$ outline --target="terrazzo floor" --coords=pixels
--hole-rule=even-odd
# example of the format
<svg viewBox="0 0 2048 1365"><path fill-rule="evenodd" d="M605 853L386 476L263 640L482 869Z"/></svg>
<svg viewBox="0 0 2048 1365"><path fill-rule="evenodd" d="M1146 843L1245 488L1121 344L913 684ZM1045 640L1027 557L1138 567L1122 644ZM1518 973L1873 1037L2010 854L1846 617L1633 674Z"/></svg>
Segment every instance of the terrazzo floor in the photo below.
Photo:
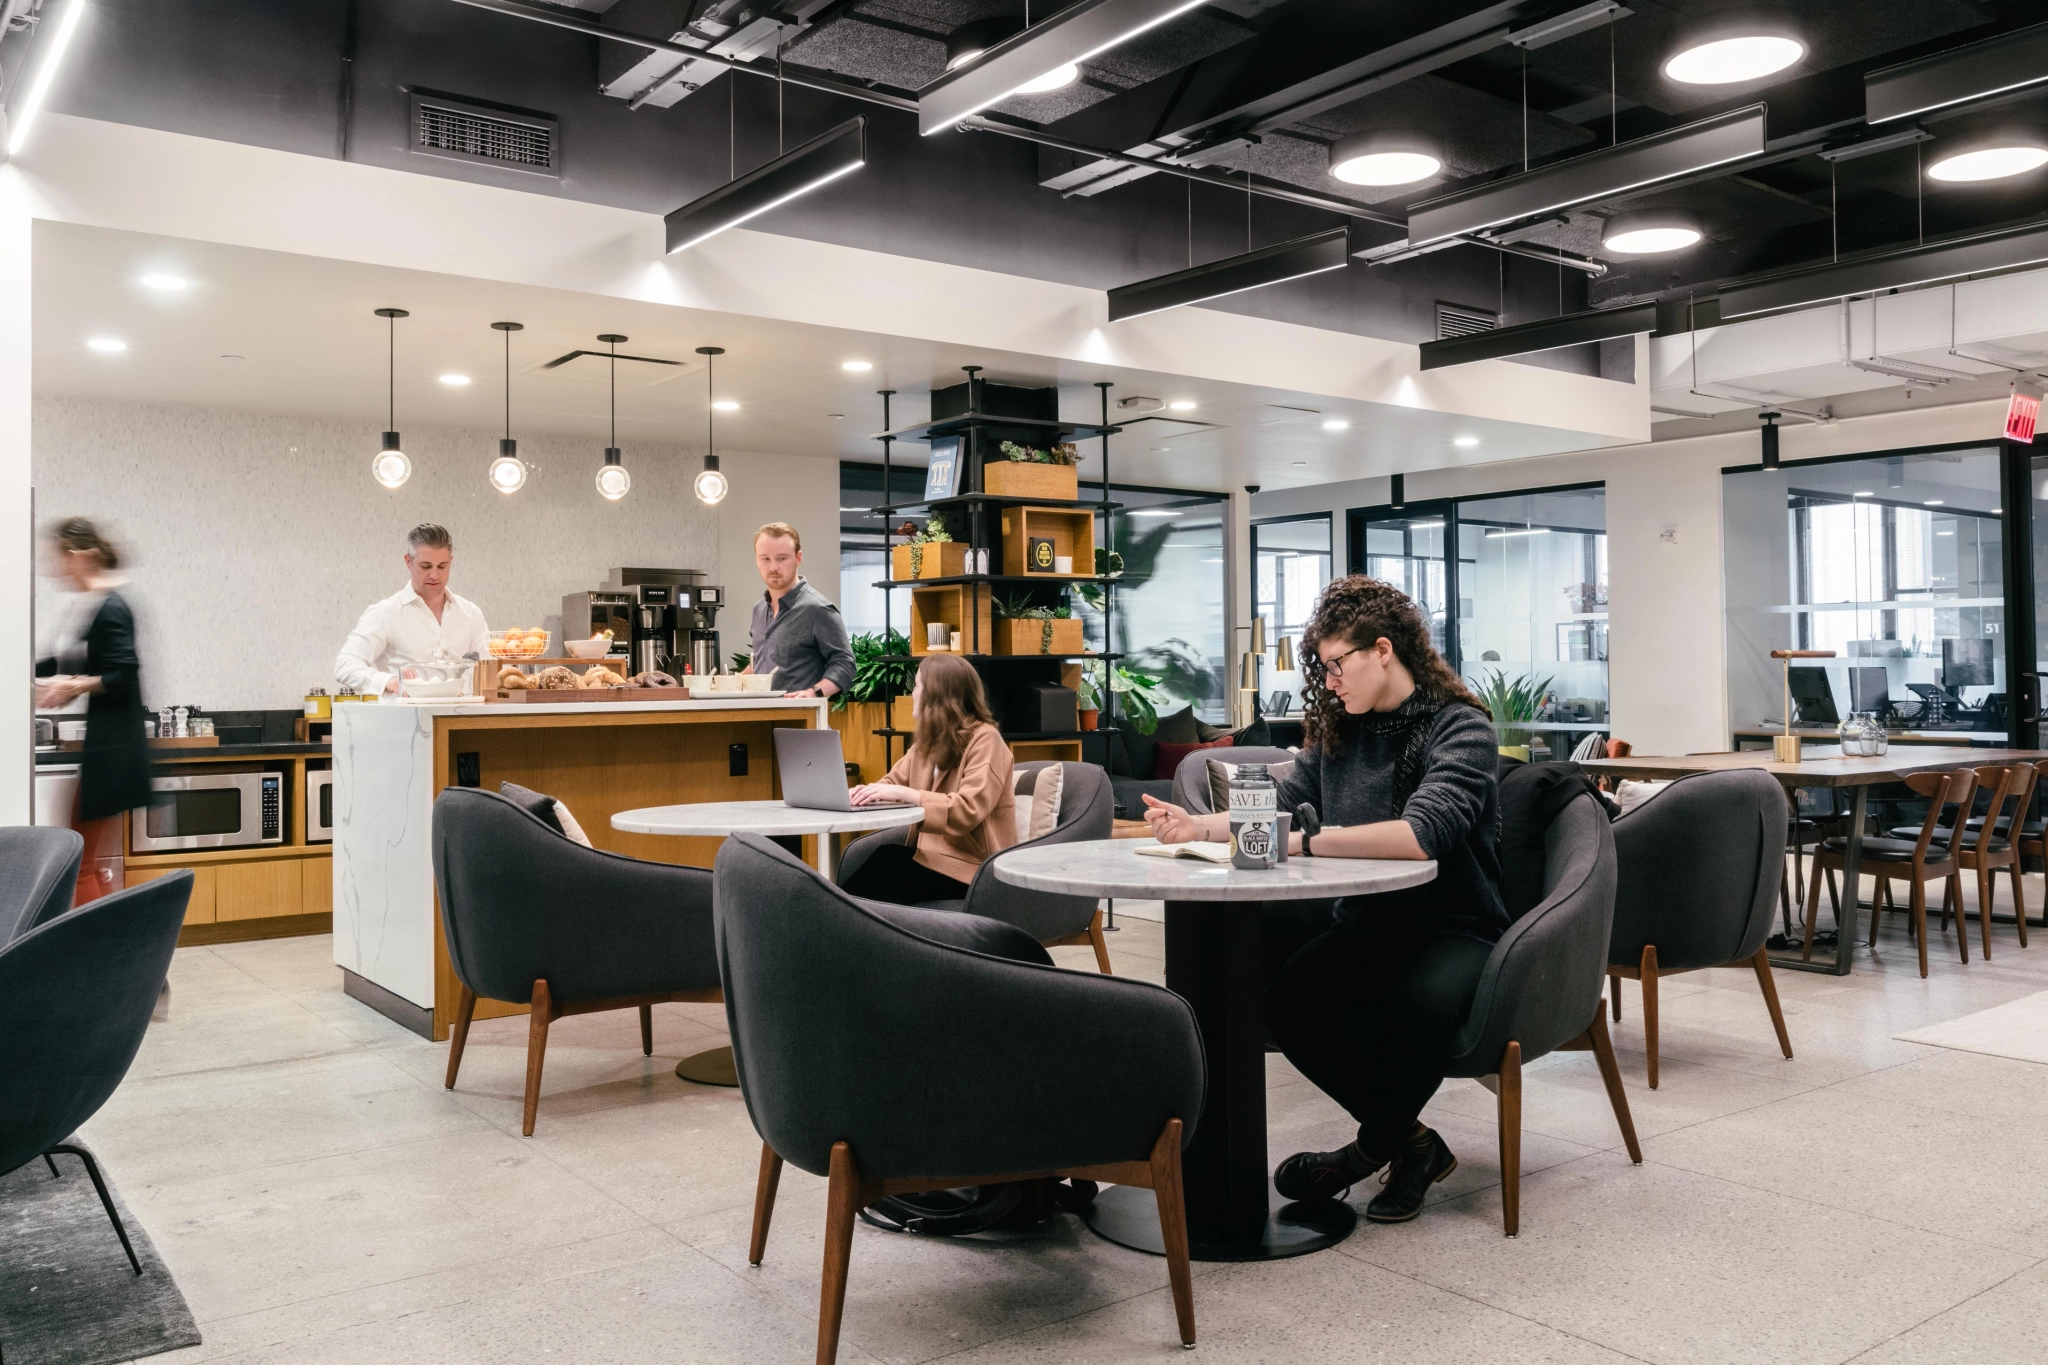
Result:
<svg viewBox="0 0 2048 1365"><path fill-rule="evenodd" d="M1361 1229L1337 1249L1280 1263L1195 1267L1200 1359L1216 1362L1753 1362L1786 1365L2040 1362L2048 1339L2048 1181L2041 1177L2048 1066L1900 1042L1893 1035L2048 989L2048 930L2022 951L2010 923L1996 927L1994 960L1956 961L1952 934L1936 941L1927 981L1896 918L1850 976L1778 975L1797 1058L1781 1059L1750 973L1713 970L1664 983L1661 1089L1646 1088L1636 987L1628 982L1616 1038L1646 1164L1628 1163L1589 1054L1559 1054L1533 1064L1526 1079L1522 1236L1502 1238L1493 1098L1473 1082L1450 1081L1427 1112L1462 1163L1413 1224ZM814 1347L824 1182L787 1171L765 1266L750 1270L744 1256L759 1145L738 1094L677 1081L675 1060L723 1040L718 1007L659 1006L653 1058L641 1057L633 1012L563 1019L553 1030L537 1134L519 1137L525 1020L479 1022L456 1091L442 1089L446 1053L343 996L325 936L179 950L171 1020L153 1027L125 1084L85 1131L185 1290L206 1340L154 1362L349 1362L809 1362ZM1096 1362L1180 1359L1163 1262L1103 1243L1065 1215L1032 1235L927 1241L857 1225L842 1361ZM1343 1114L1277 1057L1269 1059L1271 1151L1338 1144L1350 1135ZM1110 950L1119 973L1161 980L1164 936L1154 907L1126 903ZM1089 967L1086 949L1061 949L1062 966Z"/></svg>

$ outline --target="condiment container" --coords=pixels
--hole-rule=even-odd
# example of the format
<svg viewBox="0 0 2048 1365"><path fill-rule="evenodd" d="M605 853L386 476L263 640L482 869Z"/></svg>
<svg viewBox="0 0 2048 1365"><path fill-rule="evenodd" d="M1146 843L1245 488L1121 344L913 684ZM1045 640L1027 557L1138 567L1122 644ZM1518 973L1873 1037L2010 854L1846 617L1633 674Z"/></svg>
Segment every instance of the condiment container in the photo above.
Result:
<svg viewBox="0 0 2048 1365"><path fill-rule="evenodd" d="M304 698L304 713L307 719L322 721L331 720L332 714L331 708L334 698L330 696L324 688L314 688Z"/></svg>

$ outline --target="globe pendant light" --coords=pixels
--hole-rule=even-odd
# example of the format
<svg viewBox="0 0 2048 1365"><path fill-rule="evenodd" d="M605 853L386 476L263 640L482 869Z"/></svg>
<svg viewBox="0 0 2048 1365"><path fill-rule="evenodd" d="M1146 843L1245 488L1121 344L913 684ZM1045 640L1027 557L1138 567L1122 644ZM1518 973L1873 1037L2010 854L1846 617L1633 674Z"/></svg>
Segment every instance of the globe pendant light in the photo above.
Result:
<svg viewBox="0 0 2048 1365"><path fill-rule="evenodd" d="M373 457L372 472L377 482L387 489L397 489L407 482L412 471L411 462L402 450L400 435L396 430L388 429L382 433L381 450ZM392 308L374 309L376 315L387 319L388 340L387 361L387 427L395 427L395 319L410 316L407 310Z"/></svg>
<svg viewBox="0 0 2048 1365"><path fill-rule="evenodd" d="M523 329L523 323L500 321L490 325L505 335L504 379L505 391L505 436L499 443L499 454L488 467L488 482L498 492L509 495L523 487L527 476L527 466L517 457L517 443L510 435L510 408L509 345L511 332Z"/></svg>
<svg viewBox="0 0 2048 1365"><path fill-rule="evenodd" d="M715 451L715 407L712 377L713 357L724 352L723 347L706 346L696 348L696 353L706 356L707 392L707 448L703 468L694 481L694 492L699 501L707 506L714 506L723 500L729 490L729 482L720 470L718 457Z"/></svg>
<svg viewBox="0 0 2048 1365"><path fill-rule="evenodd" d="M597 491L608 500L616 501L622 498L631 490L631 476L621 462L622 453L616 442L616 344L629 339L624 334L601 334L597 339L611 346L610 363L610 418L611 440L604 453L604 463L596 476Z"/></svg>

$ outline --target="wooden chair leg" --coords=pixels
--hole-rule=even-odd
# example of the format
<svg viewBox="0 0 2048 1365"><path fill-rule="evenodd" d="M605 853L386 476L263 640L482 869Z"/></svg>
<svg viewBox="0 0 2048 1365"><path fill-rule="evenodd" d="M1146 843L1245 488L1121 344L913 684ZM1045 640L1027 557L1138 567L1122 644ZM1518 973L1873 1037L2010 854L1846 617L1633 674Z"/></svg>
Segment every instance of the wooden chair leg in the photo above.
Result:
<svg viewBox="0 0 2048 1365"><path fill-rule="evenodd" d="M1609 987L1608 991L1613 1018L1615 1022L1619 1022L1622 1014L1621 991L1621 984L1622 978L1617 974L1609 972Z"/></svg>
<svg viewBox="0 0 2048 1365"><path fill-rule="evenodd" d="M1640 1165L1643 1160L1617 1061L1606 1025L1597 1010L1587 1036L1598 1065L1612 1108L1632 1162Z"/></svg>
<svg viewBox="0 0 2048 1365"><path fill-rule="evenodd" d="M652 1031L652 1014L651 1005L642 1004L638 1008L643 1055L651 1056L653 1036Z"/></svg>
<svg viewBox="0 0 2048 1365"><path fill-rule="evenodd" d="M2024 897L2023 882L2023 859L2016 854L2014 861L2011 865L2011 878L2016 911L2016 920L2019 944L2023 947L2027 947L2027 914Z"/></svg>
<svg viewBox="0 0 2048 1365"><path fill-rule="evenodd" d="M748 1259L749 1265L758 1266L762 1263L783 1161L770 1145L763 1142Z"/></svg>
<svg viewBox="0 0 2048 1365"><path fill-rule="evenodd" d="M1991 922L1997 879L1995 869L1981 863L1978 871L1979 893L1979 916L1984 959L1988 962L1992 958Z"/></svg>
<svg viewBox="0 0 2048 1365"><path fill-rule="evenodd" d="M1647 1057L1647 1073L1649 1089L1657 1089L1659 1082L1658 1044L1659 1038L1657 963L1655 945L1645 945L1641 960L1641 985Z"/></svg>
<svg viewBox="0 0 2048 1365"><path fill-rule="evenodd" d="M1878 875L1876 893L1873 898L1867 942L1867 946L1874 948L1877 943L1882 922L1886 896L1890 886L1889 878Z"/></svg>
<svg viewBox="0 0 2048 1365"><path fill-rule="evenodd" d="M1911 888L1910 901L1913 933L1917 942L1921 977L1927 977L1927 941L1925 883L1915 877ZM1963 949L1967 961L1967 943L1966 938Z"/></svg>
<svg viewBox="0 0 2048 1365"><path fill-rule="evenodd" d="M1818 853L1816 861L1809 875L1805 914L1805 924L1802 948L1802 961L1811 961L1816 927L1821 886L1824 879Z"/></svg>
<svg viewBox="0 0 2048 1365"><path fill-rule="evenodd" d="M856 1215L861 1203L859 1174L848 1143L834 1143L830 1154L827 1222L824 1249L816 1365L835 1365L850 1264L851 1243Z"/></svg>
<svg viewBox="0 0 2048 1365"><path fill-rule="evenodd" d="M1781 866L1781 880L1780 897L1781 919L1783 931L1789 939L1791 929L1790 916L1794 899L1789 868Z"/></svg>
<svg viewBox="0 0 2048 1365"><path fill-rule="evenodd" d="M450 1052L444 1087L452 1090L455 1086L478 996L467 984L460 984L452 1028Z"/></svg>
<svg viewBox="0 0 2048 1365"><path fill-rule="evenodd" d="M1179 1333L1183 1347L1193 1348L1196 1338L1185 1206L1181 1172L1182 1120L1170 1118L1150 1155L1151 1172Z"/></svg>
<svg viewBox="0 0 2048 1365"><path fill-rule="evenodd" d="M1826 875L1827 887L1834 924L1839 928L1842 923L1841 904L1836 877L1836 869L1830 868ZM1816 872L1818 872L1818 862L1816 862Z"/></svg>
<svg viewBox="0 0 2048 1365"><path fill-rule="evenodd" d="M1106 943L1106 938L1103 927L1104 917L1102 909L1098 906L1093 915L1087 933L1096 958L1099 972L1104 975L1113 975Z"/></svg>
<svg viewBox="0 0 2048 1365"><path fill-rule="evenodd" d="M1521 1124L1521 1050L1518 1041L1508 1041L1497 1080L1497 1103L1502 1191L1504 1233L1507 1238L1517 1238L1519 1227L1519 1179Z"/></svg>
<svg viewBox="0 0 2048 1365"><path fill-rule="evenodd" d="M544 979L534 983L529 1015L529 1034L522 1128L522 1135L531 1136L534 1130L549 1027L554 1018L552 1002L547 983Z"/></svg>
<svg viewBox="0 0 2048 1365"><path fill-rule="evenodd" d="M1751 961L1784 1057L1790 1060L1793 1056L1793 1051L1784 1019L1767 950L1760 948Z"/></svg>

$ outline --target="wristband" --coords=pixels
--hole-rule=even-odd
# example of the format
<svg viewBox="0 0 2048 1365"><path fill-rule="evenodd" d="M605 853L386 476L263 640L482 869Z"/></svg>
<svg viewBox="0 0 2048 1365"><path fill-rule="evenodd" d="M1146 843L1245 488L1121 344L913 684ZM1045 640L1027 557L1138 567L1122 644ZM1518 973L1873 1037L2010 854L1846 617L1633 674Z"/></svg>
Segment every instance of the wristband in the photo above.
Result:
<svg viewBox="0 0 2048 1365"><path fill-rule="evenodd" d="M1322 828L1319 814L1313 805L1304 803L1295 810L1294 823L1301 832L1302 838L1300 854L1304 857L1312 857L1311 840L1314 835L1320 833Z"/></svg>

